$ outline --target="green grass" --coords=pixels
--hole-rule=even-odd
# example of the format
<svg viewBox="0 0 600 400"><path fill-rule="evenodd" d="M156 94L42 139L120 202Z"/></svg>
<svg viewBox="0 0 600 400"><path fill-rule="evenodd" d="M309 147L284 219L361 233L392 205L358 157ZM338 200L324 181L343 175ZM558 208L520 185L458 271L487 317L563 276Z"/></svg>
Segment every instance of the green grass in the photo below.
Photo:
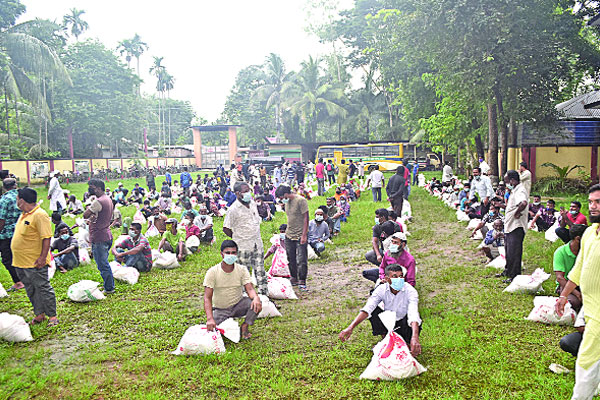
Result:
<svg viewBox="0 0 600 400"><path fill-rule="evenodd" d="M227 353L220 356L177 357L170 354L188 326L204 321L202 284L205 271L221 259L216 248L207 246L177 269L143 274L135 286L117 283L117 294L96 303L76 304L66 298L67 287L81 279L101 280L94 266L81 267L64 275L58 273L52 282L57 295L60 326L52 331L43 325L32 328L34 342L18 344L0 342L0 398L89 399L194 399L203 398L286 399L312 398L325 399L529 399L568 398L573 384L573 375L553 375L547 368L553 361L573 369L575 359L559 350L558 340L573 329L537 324L524 320L533 306L533 296L504 294L499 279L493 278L494 270L483 267L475 253L476 242L469 239L463 224L456 222L454 212L416 187L410 196L414 215L409 246L418 263L417 288L420 294L420 311L424 321L421 341L424 353L418 359L429 370L417 378L393 382L360 381L358 377L370 361L377 338L371 336L368 322L357 328L349 342L340 343L336 334L350 323L368 296L371 284L360 276L360 270L370 268L362 256L369 249L374 210L382 205L371 203L369 191L352 205L350 221L342 226L342 234L320 259L309 263L309 292L296 301L281 301L283 318L257 320L251 340L236 344L226 341ZM525 241L525 269L530 272L539 266L550 272L552 252L559 244L548 244L541 234L528 232ZM23 291L0 301L0 310L32 318L32 310ZM265 245L286 217L279 213L273 222L264 223L261 228ZM218 243L223 239L222 219L214 219ZM0 268L0 281L6 287L11 283L7 272ZM80 196L86 186L72 184L69 189ZM553 292L554 283L552 279L543 284L547 294ZM325 200L320 199L309 201L311 212ZM122 209L123 215L133 215L133 207ZM123 182L132 188L134 180Z"/></svg>

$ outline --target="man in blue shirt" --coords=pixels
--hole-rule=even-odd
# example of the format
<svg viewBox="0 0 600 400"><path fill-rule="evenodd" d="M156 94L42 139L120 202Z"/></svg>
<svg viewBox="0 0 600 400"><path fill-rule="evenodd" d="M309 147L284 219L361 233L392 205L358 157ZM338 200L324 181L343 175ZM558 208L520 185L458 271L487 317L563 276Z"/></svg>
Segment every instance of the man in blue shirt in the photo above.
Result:
<svg viewBox="0 0 600 400"><path fill-rule="evenodd" d="M189 189L191 185L192 181L192 178L189 172L187 167L184 167L184 171L180 176L181 186L183 189L184 193L188 198L189 196Z"/></svg>
<svg viewBox="0 0 600 400"><path fill-rule="evenodd" d="M169 187L172 185L172 179L171 175L167 170L165 174L165 179Z"/></svg>
<svg viewBox="0 0 600 400"><path fill-rule="evenodd" d="M6 178L3 182L3 187L6 192L0 199L0 251L3 264L10 274L14 284L8 291L13 291L25 288L17 274L15 269L12 264L13 258L11 248L11 242L14 232L16 223L22 211L17 207L17 184L15 179L11 178Z"/></svg>

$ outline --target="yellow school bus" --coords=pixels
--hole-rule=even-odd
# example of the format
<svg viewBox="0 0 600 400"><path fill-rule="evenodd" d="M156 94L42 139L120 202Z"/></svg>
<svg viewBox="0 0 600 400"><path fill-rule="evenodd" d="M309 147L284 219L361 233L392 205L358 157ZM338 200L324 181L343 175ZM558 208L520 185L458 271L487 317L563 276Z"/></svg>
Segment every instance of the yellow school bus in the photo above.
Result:
<svg viewBox="0 0 600 400"><path fill-rule="evenodd" d="M370 171L374 165L379 165L379 169L383 171L390 170L395 170L399 165L403 165L403 143L397 142L390 142L388 143L356 144L342 145L324 145L318 147L316 157L316 163L321 157L326 164L330 159L334 164L339 165L342 159L346 159L346 165L351 160L359 163L361 159L365 164L365 170Z"/></svg>

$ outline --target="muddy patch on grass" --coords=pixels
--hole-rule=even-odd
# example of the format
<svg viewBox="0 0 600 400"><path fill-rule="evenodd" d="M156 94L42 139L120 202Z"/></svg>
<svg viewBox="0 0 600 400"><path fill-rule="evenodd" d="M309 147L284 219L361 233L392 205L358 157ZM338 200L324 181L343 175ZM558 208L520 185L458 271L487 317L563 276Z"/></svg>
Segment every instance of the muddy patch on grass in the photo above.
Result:
<svg viewBox="0 0 600 400"><path fill-rule="evenodd" d="M92 345L102 344L106 342L104 335L100 332L95 331L94 328L85 325L74 328L74 332L64 337L52 339L44 341L39 344L47 354L45 358L44 367L53 368L59 366L63 368L69 365L77 365L76 359Z"/></svg>

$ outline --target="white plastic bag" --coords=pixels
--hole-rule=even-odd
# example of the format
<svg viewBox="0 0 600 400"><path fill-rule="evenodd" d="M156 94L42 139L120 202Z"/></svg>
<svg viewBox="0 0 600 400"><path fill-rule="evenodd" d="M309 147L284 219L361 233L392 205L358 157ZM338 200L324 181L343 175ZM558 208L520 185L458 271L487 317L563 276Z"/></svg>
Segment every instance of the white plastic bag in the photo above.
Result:
<svg viewBox="0 0 600 400"><path fill-rule="evenodd" d="M33 339L30 328L24 318L20 316L7 313L0 313L0 338L10 342L21 342L32 341Z"/></svg>
<svg viewBox="0 0 600 400"><path fill-rule="evenodd" d="M365 370L360 376L360 379L381 380L392 380L409 378L420 374L426 371L426 368L421 365L411 354L408 346L402 337L393 331L396 319L396 313L392 311L385 311L378 315L388 330L386 337L373 347L374 354L370 363Z"/></svg>
<svg viewBox="0 0 600 400"><path fill-rule="evenodd" d="M465 222L469 222L470 220L470 219L467 214L463 211L459 210L456 211L456 216L459 222L460 221Z"/></svg>
<svg viewBox="0 0 600 400"><path fill-rule="evenodd" d="M226 337L234 343L238 343L240 339L240 335L239 326L237 322L231 318L229 318L217 326L216 330L212 332L207 331L206 325L194 325L187 329L180 341L176 350L170 353L176 355L218 354L226 352L222 336Z"/></svg>
<svg viewBox="0 0 600 400"><path fill-rule="evenodd" d="M310 260L317 259L318 257L316 253L310 244L307 244L307 259Z"/></svg>
<svg viewBox="0 0 600 400"><path fill-rule="evenodd" d="M563 316L559 317L555 312L555 305L558 300L558 297L546 296L536 296L534 299L534 308L526 319L531 321L552 324L573 326L577 316L576 312L571 307L570 302L565 305Z"/></svg>
<svg viewBox="0 0 600 400"><path fill-rule="evenodd" d="M559 223L557 218L555 222L548 230L545 231L545 239L549 241L554 242L559 239L555 231L559 226Z"/></svg>
<svg viewBox="0 0 600 400"><path fill-rule="evenodd" d="M268 284L267 286L268 290L268 297L275 299L299 299L296 295L289 279L280 277L275 277L267 276Z"/></svg>
<svg viewBox="0 0 600 400"><path fill-rule="evenodd" d="M176 254L169 252L165 252L160 254L154 262L152 267L159 269L173 269L179 267L179 263L178 263Z"/></svg>
<svg viewBox="0 0 600 400"><path fill-rule="evenodd" d="M67 291L67 295L72 301L79 302L88 302L92 301L105 299L105 295L102 293L98 287L100 283L89 280L82 280L70 286Z"/></svg>
<svg viewBox="0 0 600 400"><path fill-rule="evenodd" d="M160 255L160 251L155 249L152 249L151 251L152 257L152 261L154 262Z"/></svg>
<svg viewBox="0 0 600 400"><path fill-rule="evenodd" d="M193 253L197 251L199 246L200 246L200 241L198 237L199 236L193 235L186 240L185 244L187 248L190 253Z"/></svg>
<svg viewBox="0 0 600 400"><path fill-rule="evenodd" d="M258 314L257 318L278 317L282 316L282 315L276 307L274 303L270 301L268 297L264 295L259 295L262 305L262 309L260 313Z"/></svg>
<svg viewBox="0 0 600 400"><path fill-rule="evenodd" d="M55 274L57 269L54 257L52 257L51 261L48 267L48 280L51 281Z"/></svg>
<svg viewBox="0 0 600 400"><path fill-rule="evenodd" d="M471 220L470 220L466 228L464 229L469 230L473 230L478 226L481 221L480 219L473 219Z"/></svg>
<svg viewBox="0 0 600 400"><path fill-rule="evenodd" d="M81 265L86 265L91 263L91 261L89 253L87 248L80 248L79 251L79 260Z"/></svg>
<svg viewBox="0 0 600 400"><path fill-rule="evenodd" d="M109 262L113 275L114 279L127 283L131 285L135 284L139 281L140 272L136 268L124 266L115 261Z"/></svg>
<svg viewBox="0 0 600 400"><path fill-rule="evenodd" d="M7 291L4 288L0 282L0 298L7 297L8 295Z"/></svg>
<svg viewBox="0 0 600 400"><path fill-rule="evenodd" d="M514 278L509 286L503 290L503 292L514 293L537 293L541 289L543 282L547 280L550 276L550 274L544 272L544 270L540 268L536 269L532 275L519 275Z"/></svg>
<svg viewBox="0 0 600 400"><path fill-rule="evenodd" d="M160 233L154 224L152 224L147 230L145 234L145 236L146 238L151 237L160 236Z"/></svg>
<svg viewBox="0 0 600 400"><path fill-rule="evenodd" d="M146 224L146 219L140 210L137 210L133 217L133 222L139 223L142 225Z"/></svg>

